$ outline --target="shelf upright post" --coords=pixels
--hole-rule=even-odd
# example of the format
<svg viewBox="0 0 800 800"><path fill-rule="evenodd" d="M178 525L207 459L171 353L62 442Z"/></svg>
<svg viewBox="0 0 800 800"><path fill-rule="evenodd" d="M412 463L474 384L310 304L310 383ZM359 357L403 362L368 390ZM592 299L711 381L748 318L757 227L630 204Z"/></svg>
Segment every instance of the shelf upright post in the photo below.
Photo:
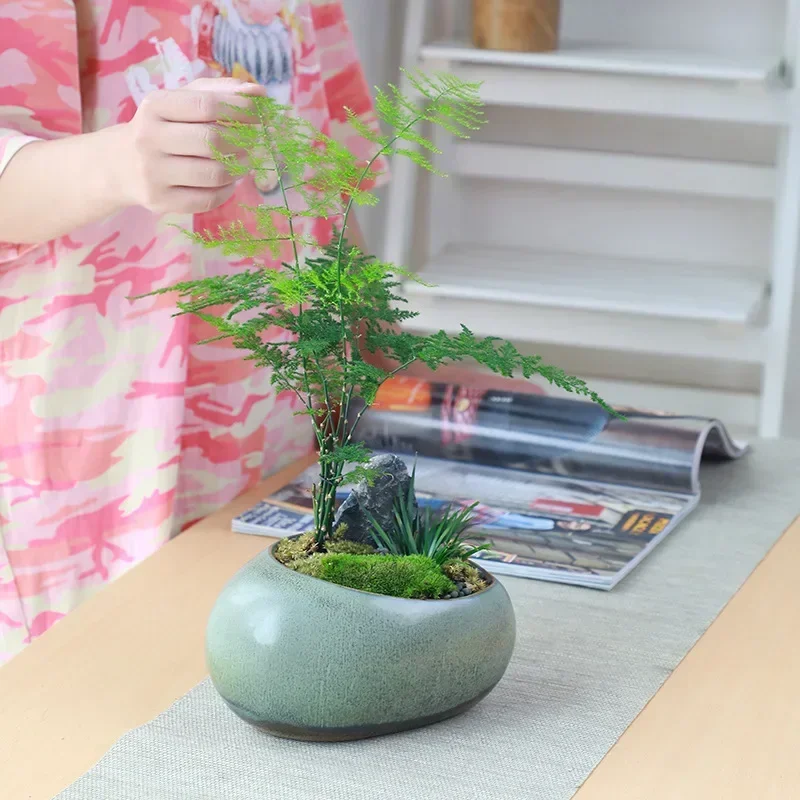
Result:
<svg viewBox="0 0 800 800"><path fill-rule="evenodd" d="M415 220L414 203L417 186L417 168L408 158L393 158L391 163L392 177L388 190L386 218L389 222L386 232L384 249L386 260L401 265L408 261L412 228ZM412 68L419 62L419 54L425 35L427 20L427 0L408 0L405 15L401 65L407 68ZM400 80L400 88L407 92L409 88L407 80Z"/></svg>
<svg viewBox="0 0 800 800"><path fill-rule="evenodd" d="M759 420L759 435L766 438L800 434L800 404L797 399L800 388L800 295L797 283L798 256L800 252L800 95L797 82L798 54L800 47L800 0L788 0L784 58L788 71L789 87L785 89L787 109L785 123L779 128L771 265L771 293L767 326L764 337L763 366Z"/></svg>

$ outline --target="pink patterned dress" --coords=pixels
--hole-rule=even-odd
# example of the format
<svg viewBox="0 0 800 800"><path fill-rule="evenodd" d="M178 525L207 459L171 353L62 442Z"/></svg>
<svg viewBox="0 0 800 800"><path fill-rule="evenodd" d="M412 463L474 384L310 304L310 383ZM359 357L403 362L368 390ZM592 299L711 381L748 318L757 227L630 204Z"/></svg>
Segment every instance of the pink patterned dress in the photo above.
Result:
<svg viewBox="0 0 800 800"><path fill-rule="evenodd" d="M38 247L0 242L0 664L93 592L155 551L186 524L218 508L274 470L310 450L312 443L307 418L293 416L294 398L273 392L266 371L256 370L226 343L196 345L209 331L190 317L173 318L170 296L131 302L128 298L188 278L246 268L248 264L197 250L169 222L201 230L232 219L241 203L270 202L274 187L243 181L233 199L209 215L165 218L136 207ZM230 75L263 83L271 94L366 158L368 154L346 121L345 105L374 123L373 109L340 1L220 0L202 3L181 0L5 0L0 5L0 174L17 151L31 141L71 135L130 120L142 98L155 89L179 87L202 75ZM42 213L58 213L47 203L47 187L42 187ZM316 235L326 236L326 224L314 222Z"/></svg>

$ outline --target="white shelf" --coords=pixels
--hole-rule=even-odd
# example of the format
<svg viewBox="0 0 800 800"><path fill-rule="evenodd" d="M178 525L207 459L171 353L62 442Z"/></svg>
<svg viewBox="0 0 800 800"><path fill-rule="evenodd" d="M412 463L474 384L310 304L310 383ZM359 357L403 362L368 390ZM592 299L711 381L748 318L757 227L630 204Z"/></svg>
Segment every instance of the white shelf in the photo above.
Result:
<svg viewBox="0 0 800 800"><path fill-rule="evenodd" d="M481 97L486 104L533 108L540 107L587 111L774 125L787 124L791 118L786 82L780 72L781 56L740 59L676 52L662 52L565 43L559 50L549 53L517 53L481 50L459 42L437 42L422 46L417 56L422 69L450 71L464 80L481 83Z"/></svg>
<svg viewBox="0 0 800 800"><path fill-rule="evenodd" d="M522 304L494 304L479 300L465 300L420 295L413 298L410 307L420 315L404 324L410 330L428 332L442 330L457 334L464 322L478 336L495 336L510 340L602 351L708 359L737 364L760 364L766 359L763 330L753 327L714 325L692 321L680 321L640 316L617 317L610 321L608 314L581 310L569 311L559 308L526 306Z"/></svg>
<svg viewBox="0 0 800 800"><path fill-rule="evenodd" d="M452 172L466 177L551 183L567 185L687 194L702 196L763 201L773 201L777 175L772 167L754 164L713 162L694 159L668 158L593 151L521 146L474 142L452 144L453 159Z"/></svg>
<svg viewBox="0 0 800 800"><path fill-rule="evenodd" d="M420 314L406 325L411 330L459 332L462 321L479 336L495 336L518 341L627 352L714 359L739 363L763 363L765 354L763 329L749 322L758 316L766 295L766 287L757 281L685 271L687 266L661 264L658 276L640 263L583 256L462 245L447 248L419 274L430 287L409 280L404 287L411 309Z"/></svg>
<svg viewBox="0 0 800 800"><path fill-rule="evenodd" d="M779 58L771 57L737 59L706 54L645 50L577 42L562 42L557 51L545 53L525 53L480 49L466 42L452 41L439 41L422 46L422 59L475 64L532 68L562 71L600 73L620 75L739 83L743 82L764 83L778 70Z"/></svg>
<svg viewBox="0 0 800 800"><path fill-rule="evenodd" d="M716 323L751 324L758 317L767 295L766 284L756 279L700 270L691 266L668 264L646 265L628 260L507 248L488 248L464 244L447 246L419 275L431 287L411 282L405 287L408 295L479 301L509 306L544 307Z"/></svg>
<svg viewBox="0 0 800 800"><path fill-rule="evenodd" d="M435 5L429 0L407 0L402 65L430 72L443 71L479 85L481 100L503 124L524 124L522 110L535 110L526 124L543 126L539 147L437 140L442 146L441 168L462 177L447 190L432 182L420 210L421 197L411 162L396 163L388 211L395 223L386 230L386 257L401 264L423 248L412 247L418 210L428 218L429 237L419 276L436 287L406 284L411 309L420 315L406 324L410 330L458 332L463 321L478 335L573 349L580 363L614 366L615 358L595 357L605 351L654 359L691 362L691 374L709 371L710 385L750 387L747 392L703 390L609 380L601 384L604 394L706 413L716 408L734 424L758 429L760 436L797 435L800 417L789 403L800 359L797 275L800 247L800 90L793 67L800 59L800 16L797 2L733 4L718 0L679 3L666 19L663 2L641 0L624 20L612 20L591 2L581 3L563 23L564 38L554 53L521 53L476 49L464 36L469 4L453 0ZM643 214L602 214L603 223L591 218L591 209L607 201L607 192L557 191L552 215L539 221L544 226L575 199L580 208L574 226L560 224L544 244L553 249L630 253L626 235L653 237L651 253L659 253L659 237L671 237L663 258L688 259L697 245L716 263L704 268L557 253L444 245L464 230L454 217L467 213L472 191L485 192L479 203L508 202L520 196L523 181L535 182L535 209L545 186L613 190L613 209L643 204ZM679 150L698 158L640 155L649 131L658 138L681 137L688 122L714 123L688 126ZM515 237L516 243L540 248L533 217L529 234ZM573 136L576 126L591 127L600 120L599 136ZM719 156L701 140L719 136ZM631 46L601 45L620 34ZM518 185L504 194L498 182ZM647 230L629 231L641 219ZM773 230L770 243L765 225L770 218ZM567 140L583 146L566 150ZM685 209L674 201L686 195ZM686 225L693 208L699 214Z"/></svg>

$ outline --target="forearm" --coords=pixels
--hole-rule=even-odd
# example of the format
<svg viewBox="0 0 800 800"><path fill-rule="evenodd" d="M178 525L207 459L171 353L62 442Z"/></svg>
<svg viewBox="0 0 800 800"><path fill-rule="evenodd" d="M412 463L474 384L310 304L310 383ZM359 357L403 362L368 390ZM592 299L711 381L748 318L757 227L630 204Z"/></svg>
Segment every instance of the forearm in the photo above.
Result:
<svg viewBox="0 0 800 800"><path fill-rule="evenodd" d="M0 177L0 240L17 244L39 244L71 232L86 224L102 219L124 208L128 203L120 177L120 163L124 156L119 147L123 126L114 126L97 132L48 141L34 142L22 147L12 158Z"/></svg>

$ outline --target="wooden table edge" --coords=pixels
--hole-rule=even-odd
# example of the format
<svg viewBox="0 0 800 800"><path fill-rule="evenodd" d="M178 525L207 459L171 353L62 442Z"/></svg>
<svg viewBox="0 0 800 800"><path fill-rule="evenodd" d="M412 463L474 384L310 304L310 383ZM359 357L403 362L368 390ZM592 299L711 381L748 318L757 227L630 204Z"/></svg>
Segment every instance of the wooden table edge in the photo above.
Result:
<svg viewBox="0 0 800 800"><path fill-rule="evenodd" d="M763 736L768 729L784 746L771 751L775 765L798 764L795 754L800 743L800 724L791 725L792 739L786 740L781 699L792 696L782 688L793 687L800 667L800 647L794 648L791 659L774 661L779 668L771 671L768 662L784 649L779 646L785 635L795 634L800 615L800 593L784 591L795 576L792 567L800 556L800 515L795 517L644 706L574 794L572 800L710 800L718 797L727 800L783 800L800 796L800 766L795 770L797 779L789 796L782 782L773 784L771 792L763 777L748 769L747 757L752 751L734 747L742 732L746 742ZM756 690L766 673L775 680L769 698ZM754 640L761 633L761 647L748 653L740 647L741 640ZM771 616L772 625L764 623L778 600L784 613ZM748 696L752 701L737 714L737 698ZM723 665L735 664L735 669L722 670ZM647 758L653 752L661 753L658 759ZM800 703L794 715L800 723Z"/></svg>

